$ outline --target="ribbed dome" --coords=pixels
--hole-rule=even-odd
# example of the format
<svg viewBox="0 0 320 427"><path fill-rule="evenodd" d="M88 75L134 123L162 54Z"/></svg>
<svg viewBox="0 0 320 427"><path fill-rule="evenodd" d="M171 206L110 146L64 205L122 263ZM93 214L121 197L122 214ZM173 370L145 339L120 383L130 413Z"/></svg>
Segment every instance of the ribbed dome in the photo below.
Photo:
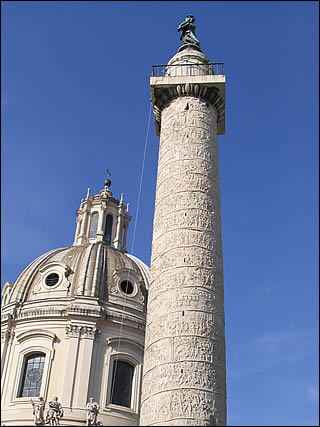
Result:
<svg viewBox="0 0 320 427"><path fill-rule="evenodd" d="M56 249L43 254L31 263L21 274L14 285L11 294L5 303L32 301L47 298L62 298L80 296L97 298L103 302L109 301L110 294L126 294L118 285L125 280L130 282L135 290L129 294L132 298L140 293L145 295L148 288L149 268L138 258L120 251L112 247L96 243Z"/></svg>
<svg viewBox="0 0 320 427"><path fill-rule="evenodd" d="M9 383L7 392L8 400L12 395L16 406L9 406L5 415L6 425L15 425L21 418L25 425L34 425L31 398L36 402L41 395L47 402L57 395L64 409L63 425L85 425L86 405L91 396L100 403L99 419L105 425L138 425L139 395L144 345L149 274L149 268L137 258L111 246L101 243L94 242L86 244L75 244L71 247L55 249L40 256L25 269L14 284L7 282L4 287L2 306L2 349L4 356L4 372ZM128 404L123 405L113 398L113 379L116 375L118 364L130 370L133 397ZM35 369L39 372L40 390L33 391L29 385L34 384L26 373L35 359L42 361ZM19 377L19 382L10 380Z"/></svg>

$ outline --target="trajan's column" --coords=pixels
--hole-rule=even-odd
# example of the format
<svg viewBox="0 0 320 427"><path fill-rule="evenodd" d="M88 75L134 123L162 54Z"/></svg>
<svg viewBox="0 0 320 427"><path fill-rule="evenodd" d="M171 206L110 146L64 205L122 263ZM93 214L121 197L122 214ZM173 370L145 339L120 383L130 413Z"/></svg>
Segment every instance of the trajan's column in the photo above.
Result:
<svg viewBox="0 0 320 427"><path fill-rule="evenodd" d="M187 425L194 426L226 425L226 381L223 271L217 134L224 134L225 82L223 64L211 64L200 48L195 33L194 16L188 15L178 29L184 43L165 68L162 76L158 75L159 66L153 66L153 75L150 80L156 128L160 142L153 233L151 268L142 387L140 425L145 426Z"/></svg>

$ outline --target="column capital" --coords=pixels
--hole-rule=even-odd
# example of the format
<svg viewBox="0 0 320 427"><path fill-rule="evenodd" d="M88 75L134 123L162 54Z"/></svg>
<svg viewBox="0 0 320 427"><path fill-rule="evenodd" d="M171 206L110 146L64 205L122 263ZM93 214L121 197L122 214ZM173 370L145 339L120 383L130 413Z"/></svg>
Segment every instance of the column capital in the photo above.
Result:
<svg viewBox="0 0 320 427"><path fill-rule="evenodd" d="M173 99L184 96L190 96L199 98L215 107L217 111L217 116L218 134L225 134L225 75L202 75L200 76L186 76L172 77L168 76L160 77L151 77L150 82L154 116L156 128L156 132L158 136L160 135L161 123L161 112Z"/></svg>
<svg viewBox="0 0 320 427"><path fill-rule="evenodd" d="M79 325L67 325L65 329L66 334L66 338L77 338L94 339L96 334L100 332L96 327L92 327Z"/></svg>

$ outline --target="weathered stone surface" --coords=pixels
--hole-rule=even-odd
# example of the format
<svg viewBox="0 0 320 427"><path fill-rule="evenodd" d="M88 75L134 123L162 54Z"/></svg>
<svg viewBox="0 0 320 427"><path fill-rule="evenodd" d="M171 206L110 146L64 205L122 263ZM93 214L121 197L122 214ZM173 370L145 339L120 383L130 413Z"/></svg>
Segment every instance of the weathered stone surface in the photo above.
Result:
<svg viewBox="0 0 320 427"><path fill-rule="evenodd" d="M212 105L192 96L185 96L175 99L162 110L158 171L156 193L151 268L142 388L141 425L225 425L226 417L225 349L225 333L223 299L223 279L217 131L217 111Z"/></svg>
<svg viewBox="0 0 320 427"><path fill-rule="evenodd" d="M154 425L193 425L195 426L224 425L224 421L219 420L218 416L223 410L219 403L220 394L216 393L212 393L200 390L188 389L177 389L153 395L143 401L143 406L148 414L143 425L153 424ZM212 419L217 411L218 424L213 423Z"/></svg>
<svg viewBox="0 0 320 427"><path fill-rule="evenodd" d="M144 378L149 387L143 388L142 401L151 394L155 394L166 391L170 391L174 389L178 386L183 389L194 388L210 392L214 389L217 393L222 391L219 386L223 384L224 370L207 362L191 361L185 361L181 362L174 362L166 363L164 371L162 365L158 365L148 372L144 372Z"/></svg>
<svg viewBox="0 0 320 427"><path fill-rule="evenodd" d="M159 312L158 316L154 315L153 316L154 321L147 324L147 327L150 332L146 336L146 340L145 344L146 348L154 341L169 337L192 336L198 336L213 339L223 339L224 322L221 316L211 313L198 310L189 310L182 313L182 311L176 312L175 311L161 315Z"/></svg>
<svg viewBox="0 0 320 427"><path fill-rule="evenodd" d="M215 293L204 288L200 287L195 287L186 285L183 289L176 288L168 289L166 297L170 297L170 301L164 300L162 293L157 294L149 301L150 317L148 314L148 322L154 321L155 316L153 312L165 312L167 309L171 312L185 310L185 314L181 317L185 317L187 311L194 310L205 311L209 313L213 313L222 317L224 316L223 305L223 298Z"/></svg>
<svg viewBox="0 0 320 427"><path fill-rule="evenodd" d="M162 273L155 273L151 285L155 283L151 296L172 288L178 288L189 285L200 286L213 290L218 293L219 292L223 294L223 287L222 272L217 271L204 267L202 268L198 266L189 266L188 269L170 269Z"/></svg>

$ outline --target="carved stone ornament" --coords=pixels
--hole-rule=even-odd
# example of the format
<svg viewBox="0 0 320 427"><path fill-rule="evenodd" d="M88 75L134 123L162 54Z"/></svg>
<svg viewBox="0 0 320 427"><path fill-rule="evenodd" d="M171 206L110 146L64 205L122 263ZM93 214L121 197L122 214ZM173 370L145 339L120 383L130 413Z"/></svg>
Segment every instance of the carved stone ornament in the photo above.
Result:
<svg viewBox="0 0 320 427"><path fill-rule="evenodd" d="M63 417L64 413L62 406L60 402L58 402L58 397L54 396L52 401L48 402L49 408L47 411L46 420L46 424L48 424L51 426L58 426L60 423L60 419Z"/></svg>
<svg viewBox="0 0 320 427"><path fill-rule="evenodd" d="M55 290L57 287L60 290L66 290L70 285L70 281L69 283L68 276L73 272L67 264L61 262L52 262L45 265L39 270L40 278L34 286L33 289L33 295L42 292L48 292L48 290ZM46 281L46 277L52 273L56 273L59 277L58 281L52 286L47 286Z"/></svg>
<svg viewBox="0 0 320 427"><path fill-rule="evenodd" d="M114 271L113 276L113 280L109 288L110 294L124 298L127 300L132 300L143 304L144 298L141 288L143 281L142 277L138 277L136 273L129 269L119 269ZM125 294L121 289L121 282L126 280L131 282L134 288L132 294Z"/></svg>
<svg viewBox="0 0 320 427"><path fill-rule="evenodd" d="M95 327L91 327L78 325L67 325L65 329L66 333L66 338L77 338L94 339L96 334L98 333L97 329Z"/></svg>
<svg viewBox="0 0 320 427"><path fill-rule="evenodd" d="M156 102L153 106L154 117L160 130L161 124L161 112L166 105L174 99L183 96L191 96L195 97L200 98L206 102L212 104L216 108L217 114L217 124L224 120L225 112L225 106L224 102L220 97L218 89L214 87L208 87L204 85L195 84L189 83L183 84L173 85L166 89L159 90L156 94Z"/></svg>
<svg viewBox="0 0 320 427"><path fill-rule="evenodd" d="M43 397L39 397L39 401L37 402L33 402L31 398L31 400L32 408L33 406L34 424L37 426L44 426L45 424L44 415L44 411L45 403Z"/></svg>
<svg viewBox="0 0 320 427"><path fill-rule="evenodd" d="M100 405L96 402L94 400L91 396L86 406L86 426L95 426L99 425L97 419L97 417L99 413Z"/></svg>
<svg viewBox="0 0 320 427"><path fill-rule="evenodd" d="M141 399L141 425L176 425L178 419L180 425L214 425L216 415L220 425L225 425L225 329L223 303L223 276L218 164L217 121L220 98L218 92L211 87L199 86L200 98L193 95L198 89L193 83L174 86L168 96L175 91L178 96L162 110L158 169L156 192L150 280ZM154 97L157 101L161 96L161 87L158 92ZM213 407L218 411L215 416Z"/></svg>

